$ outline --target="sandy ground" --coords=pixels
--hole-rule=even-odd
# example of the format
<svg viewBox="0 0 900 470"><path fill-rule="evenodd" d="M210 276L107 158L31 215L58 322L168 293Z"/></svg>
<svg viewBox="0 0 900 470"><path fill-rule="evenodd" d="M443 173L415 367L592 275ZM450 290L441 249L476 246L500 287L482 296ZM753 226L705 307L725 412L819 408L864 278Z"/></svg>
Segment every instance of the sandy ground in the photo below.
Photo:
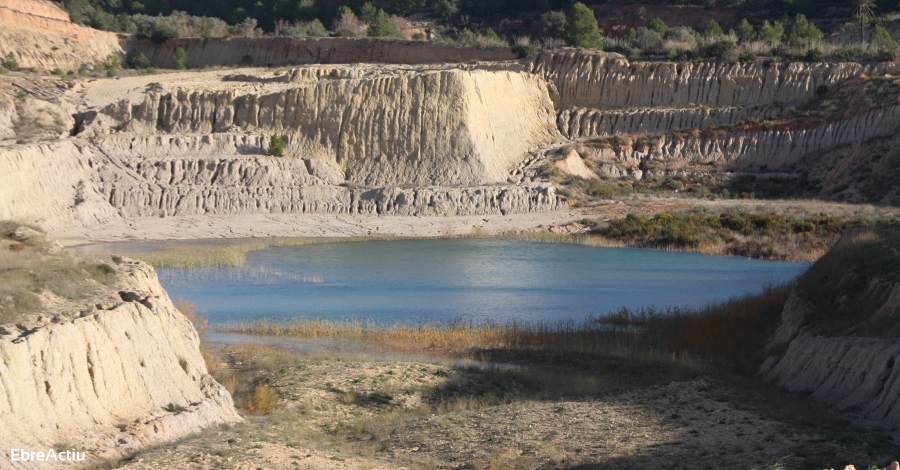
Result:
<svg viewBox="0 0 900 470"><path fill-rule="evenodd" d="M819 465L842 468L846 463L888 458L868 447L871 443L854 440L853 431L799 425L751 403L759 399L724 381L701 375L676 377L665 374L635 382L631 372L550 371L542 368L488 369L436 361L370 359L320 353L281 360L255 376L257 381L276 388L279 398L271 414L263 416L246 414L247 423L206 433L165 448L143 452L122 467L129 469L331 469L432 468L459 469L722 469L823 468ZM228 371L219 374L219 379L228 385Z"/></svg>
<svg viewBox="0 0 900 470"><path fill-rule="evenodd" d="M882 207L815 201L773 200L721 200L713 201L675 197L662 197L652 196L612 202L588 208L576 208L566 211L524 214L442 217L422 217L331 214L266 214L169 216L164 218L148 217L125 218L103 225L74 228L53 234L64 246L135 241L270 237L329 237L376 236L421 237L465 235L480 231L484 233L543 230L587 218L601 222L623 217L632 212L646 215L671 210L688 210L698 207L719 211L735 207L742 207L749 210L767 210L785 212L843 214L876 214L900 216L900 208Z"/></svg>
<svg viewBox="0 0 900 470"><path fill-rule="evenodd" d="M583 217L579 212L561 212L487 216L442 217L367 216L331 214L260 214L219 216L213 215L171 216L163 218L137 218L123 219L106 225L78 228L54 234L64 246L75 246L84 244L147 240L170 240L269 237L320 237L385 236L418 237L464 235L480 230L491 233L509 231L538 229L542 225L546 226L565 224Z"/></svg>

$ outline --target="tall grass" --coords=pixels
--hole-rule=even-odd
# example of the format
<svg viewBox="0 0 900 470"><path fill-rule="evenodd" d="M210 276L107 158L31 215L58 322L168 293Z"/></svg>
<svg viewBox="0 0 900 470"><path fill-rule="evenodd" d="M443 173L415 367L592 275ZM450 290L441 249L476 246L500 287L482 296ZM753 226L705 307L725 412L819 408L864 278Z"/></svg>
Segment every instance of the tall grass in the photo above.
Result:
<svg viewBox="0 0 900 470"><path fill-rule="evenodd" d="M132 257L140 259L157 268L201 268L224 267L239 267L245 265L247 253L272 247L287 246L299 246L314 243L308 238L276 238L275 239L257 240L231 245L218 246L202 245L187 245L172 247L161 246L158 252L139 254L131 254Z"/></svg>
<svg viewBox="0 0 900 470"><path fill-rule="evenodd" d="M401 323L382 327L371 321L352 319L303 318L291 320L262 319L222 324L216 330L221 332L314 338L342 338L391 351L420 353L424 352L454 355L467 355L487 350L526 351L596 354L642 359L672 359L713 363L744 368L762 359L754 356L777 323L782 308L790 293L791 285L767 287L762 293L710 304L701 308L646 308L638 310L623 309L616 312L588 317L583 321L487 322Z"/></svg>

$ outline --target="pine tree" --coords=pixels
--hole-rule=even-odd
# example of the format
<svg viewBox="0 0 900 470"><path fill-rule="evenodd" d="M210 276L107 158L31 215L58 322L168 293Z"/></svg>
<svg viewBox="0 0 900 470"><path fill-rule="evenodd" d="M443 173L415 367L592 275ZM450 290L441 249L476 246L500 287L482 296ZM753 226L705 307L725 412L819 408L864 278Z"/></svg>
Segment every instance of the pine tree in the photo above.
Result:
<svg viewBox="0 0 900 470"><path fill-rule="evenodd" d="M567 14L567 19L565 27L565 39L571 46L598 49L602 49L603 45L602 37L600 36L598 23L592 11L582 3L579 2L574 4Z"/></svg>

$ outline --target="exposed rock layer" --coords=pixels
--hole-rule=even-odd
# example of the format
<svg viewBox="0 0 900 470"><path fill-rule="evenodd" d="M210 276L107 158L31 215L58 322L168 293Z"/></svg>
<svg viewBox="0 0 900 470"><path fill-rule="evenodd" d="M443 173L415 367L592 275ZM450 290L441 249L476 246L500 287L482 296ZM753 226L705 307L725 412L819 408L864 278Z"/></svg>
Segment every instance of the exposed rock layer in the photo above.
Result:
<svg viewBox="0 0 900 470"><path fill-rule="evenodd" d="M74 312L62 311L46 313L56 316L54 322L40 324L24 329L10 325L0 326L0 445L6 454L13 448L44 450L67 443L89 453L92 460L111 457L152 444L173 440L214 425L240 421L230 396L208 373L199 349L199 337L190 322L175 309L149 265L126 260L119 268L121 284L112 292L97 298L99 307ZM6 455L6 468L34 468L34 463L12 463ZM50 463L43 468L55 468Z"/></svg>
<svg viewBox="0 0 900 470"><path fill-rule="evenodd" d="M767 348L771 355L762 366L760 371L763 378L794 392L810 393L816 399L834 406L839 410L855 412L866 418L891 426L900 425L900 342L893 338L841 337L821 337L812 334L803 327L814 309L795 291L788 301L782 314L782 323ZM896 312L900 307L900 286L895 286L895 293L882 308Z"/></svg>
<svg viewBox="0 0 900 470"><path fill-rule="evenodd" d="M0 52L15 51L21 67L49 69L60 67L70 70L75 70L82 64L100 63L111 53L123 54L119 36L113 33L100 31L74 24L69 21L68 14L49 1L39 0L0 0Z"/></svg>
<svg viewBox="0 0 900 470"><path fill-rule="evenodd" d="M177 135L217 132L270 132L288 135L286 154L306 158L318 158L333 164L352 183L376 186L391 184L434 185L467 185L506 182L509 173L529 150L561 139L553 123L553 108L544 82L531 75L504 71L464 70L453 69L381 76L360 80L354 79L330 80L259 93L225 91L194 92L183 90L162 94L149 92L142 103L133 106L123 102L106 111L125 124L126 132L142 134L157 132Z"/></svg>

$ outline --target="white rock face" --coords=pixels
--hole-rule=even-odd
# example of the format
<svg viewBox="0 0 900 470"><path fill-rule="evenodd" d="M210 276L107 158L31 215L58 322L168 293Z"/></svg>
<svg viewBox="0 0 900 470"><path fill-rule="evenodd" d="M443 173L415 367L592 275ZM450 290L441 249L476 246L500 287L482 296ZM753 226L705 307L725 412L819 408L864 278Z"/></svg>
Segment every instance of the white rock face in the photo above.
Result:
<svg viewBox="0 0 900 470"><path fill-rule="evenodd" d="M177 311L158 282L152 267L140 262L126 260L120 267L122 284L112 293L113 302L103 299L102 308L79 312L47 312L58 316L56 322L29 327L26 331L10 324L0 327L0 447L8 454L10 448L45 449L67 442L87 452L93 460L112 457L152 444L173 440L215 425L240 421L229 394L208 373L199 349L199 337L190 322ZM33 463L17 464L4 455L4 468L35 468ZM170 403L185 408L181 413L164 410Z"/></svg>
<svg viewBox="0 0 900 470"><path fill-rule="evenodd" d="M900 128L900 105L875 109L855 117L818 126L788 130L776 130L753 132L732 132L719 135L694 134L684 135L680 134L659 136L654 146L618 147L598 150L602 158L621 162L627 165L636 165L645 160L679 163L700 164L713 162L739 168L755 165L765 165L771 170L796 164L808 156L834 148L870 138L892 135Z"/></svg>
<svg viewBox="0 0 900 470"><path fill-rule="evenodd" d="M619 110L642 108L690 109L700 105L717 108L800 103L814 96L820 86L830 87L861 73L882 73L896 71L897 67L891 64L864 65L856 63L736 63L714 62L692 63L648 62L629 61L619 54L580 52L544 53L534 59L530 72L543 76L555 85L558 95L558 108L562 110L573 107Z"/></svg>
<svg viewBox="0 0 900 470"><path fill-rule="evenodd" d="M109 107L106 112L125 124L125 131L136 134L160 133L183 135L227 132L281 134L288 136L286 154L303 158L316 158L330 162L344 174L348 182L373 186L404 184L421 185L473 185L505 182L511 169L522 160L528 150L562 139L554 123L554 110L546 86L539 77L527 74L503 71L449 69L355 79L328 80L312 84L300 84L267 92L247 93L244 89L194 92L183 90L162 94L149 92L140 104L130 105L123 103Z"/></svg>
<svg viewBox="0 0 900 470"><path fill-rule="evenodd" d="M68 14L50 1L40 0L0 0L0 51L15 51L21 67L45 69L49 70L55 67L60 67L70 70L76 70L81 64L102 62L109 54L124 54L118 34L101 31L71 23Z"/></svg>

